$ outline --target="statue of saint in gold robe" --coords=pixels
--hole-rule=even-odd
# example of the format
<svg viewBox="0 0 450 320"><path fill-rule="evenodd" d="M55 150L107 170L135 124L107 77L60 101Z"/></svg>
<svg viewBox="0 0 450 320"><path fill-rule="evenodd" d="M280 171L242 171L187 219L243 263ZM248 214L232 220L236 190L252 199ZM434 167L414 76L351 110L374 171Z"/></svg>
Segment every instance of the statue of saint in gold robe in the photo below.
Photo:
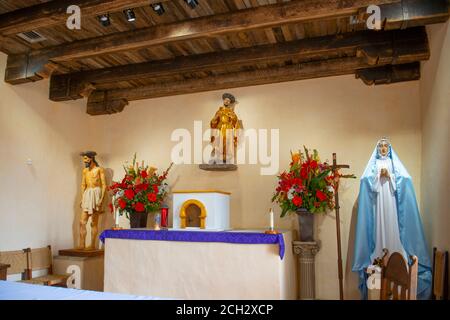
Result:
<svg viewBox="0 0 450 320"><path fill-rule="evenodd" d="M210 123L211 131L211 143L213 149L211 155L210 164L225 163L229 164L234 162L235 155L238 142L239 129L242 129L242 123L239 119L234 111L234 106L236 102L235 98L232 94L225 93L223 96L223 106L221 106Z"/></svg>

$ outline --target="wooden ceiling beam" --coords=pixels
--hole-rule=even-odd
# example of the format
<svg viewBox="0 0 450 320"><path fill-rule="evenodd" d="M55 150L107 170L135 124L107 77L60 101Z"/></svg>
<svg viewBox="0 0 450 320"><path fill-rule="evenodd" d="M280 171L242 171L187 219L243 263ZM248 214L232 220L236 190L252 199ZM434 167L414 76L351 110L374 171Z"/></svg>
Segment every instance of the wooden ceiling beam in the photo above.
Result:
<svg viewBox="0 0 450 320"><path fill-rule="evenodd" d="M393 4L380 5L382 25L383 30L402 29L430 24L447 22L449 15L449 4L448 0L402 0L401 2ZM365 23L369 15L364 11L359 11L360 23Z"/></svg>
<svg viewBox="0 0 450 320"><path fill-rule="evenodd" d="M197 18L169 24L165 24L98 37L73 42L57 46L31 51L20 67L16 64L14 69L10 70L7 65L5 81L11 84L33 81L36 77L35 72L40 77L39 70L43 69L46 61L60 62L75 59L85 58L127 50L134 50L146 47L164 44L171 42L204 38L236 32L271 27L283 24L307 22L315 20L326 19L356 15L361 8L365 8L371 5L394 4L402 0L299 0L240 10L235 12ZM16 56L11 59L17 61Z"/></svg>
<svg viewBox="0 0 450 320"><path fill-rule="evenodd" d="M124 109L129 103L126 99L118 99L114 100L108 99L105 95L103 100L99 102L92 102L87 105L87 113L90 115L101 115L119 113L123 111Z"/></svg>
<svg viewBox="0 0 450 320"><path fill-rule="evenodd" d="M168 0L69 0L54 0L51 1L20 9L0 15L0 34L5 36L8 35L14 35L19 33L45 27L50 27L57 24L65 24L68 17L67 8L71 5L76 5L80 7L82 16L92 16L119 11L129 8L135 8L150 5L150 3L163 2Z"/></svg>
<svg viewBox="0 0 450 320"><path fill-rule="evenodd" d="M114 113L109 105L114 106L120 101L127 104L132 100L148 99L169 96L232 88L267 84L324 77L356 74L368 85L373 85L377 80L378 84L404 81L417 80L416 71L411 71L409 66L404 68L395 66L390 73L381 67L376 67L375 75L371 75L370 69L374 68L361 59L347 58L340 58L323 61L311 62L299 65L242 72L231 73L219 76L206 77L202 79L197 79L164 83L130 89L125 89L105 91L95 91L89 96L87 106L88 113L92 115L101 115Z"/></svg>
<svg viewBox="0 0 450 320"><path fill-rule="evenodd" d="M400 50L407 50L415 60L429 59L429 53L427 35L424 27L411 28L413 29L382 32L364 31L339 35L306 39L274 45L266 45L230 50L220 54L212 53L183 57L167 60L135 64L69 74L51 76L49 98L54 101L62 101L83 98L87 87L94 88L99 84L112 83L133 80L165 77L194 72L225 69L234 66L249 66L259 63L265 63L273 61L285 61L293 59L301 59L324 60L332 57L361 55L367 58L368 63L377 64L379 59L384 59L378 56L381 47L386 47L385 54L392 58L392 49L400 53L396 61L389 60L390 63L405 63L410 60L398 60L411 58L402 54Z"/></svg>
<svg viewBox="0 0 450 320"><path fill-rule="evenodd" d="M362 68L366 65L361 59L347 58L316 62L312 62L299 65L232 73L222 75L182 81L169 82L123 90L94 91L88 98L87 107L88 113L94 115L111 114L107 112L102 113L97 106L105 106L105 111L110 103L114 104L117 100L122 99L126 101L156 98L161 97L232 88L266 84L320 77L332 76L348 74L353 74L356 68ZM93 114L88 111L96 108L97 112Z"/></svg>
<svg viewBox="0 0 450 320"><path fill-rule="evenodd" d="M93 91L88 98L88 110L92 106L102 105L106 106L110 103L122 99L128 101L161 97L215 90L291 81L357 73L360 69L377 68L390 65L394 63L412 63L426 59L429 55L428 42L422 46L423 52L419 52L416 48L408 45L403 48L394 42L390 48L385 46L361 48L357 57L338 58L304 63L280 67L229 73L216 76L208 76L204 78L180 81L162 82L140 87L124 89L100 90ZM399 80L409 78L399 71L392 71L390 77ZM368 79L369 75L364 78L364 74L360 72L359 77L363 80ZM375 55L379 57L374 64L372 59Z"/></svg>
<svg viewBox="0 0 450 320"><path fill-rule="evenodd" d="M390 65L373 68L363 69L355 71L355 76L363 81L367 85L373 85L390 84L400 82L419 80L421 75L420 68L420 62L413 62L413 63L398 65Z"/></svg>

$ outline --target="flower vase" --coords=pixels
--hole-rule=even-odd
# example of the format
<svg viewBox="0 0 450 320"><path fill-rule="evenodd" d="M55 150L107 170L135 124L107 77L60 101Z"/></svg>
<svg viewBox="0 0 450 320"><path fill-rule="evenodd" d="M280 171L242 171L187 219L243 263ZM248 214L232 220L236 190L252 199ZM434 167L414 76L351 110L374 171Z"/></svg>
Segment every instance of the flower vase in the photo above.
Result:
<svg viewBox="0 0 450 320"><path fill-rule="evenodd" d="M134 211L129 214L130 218L130 227L133 228L146 228L147 226L147 221L148 213L146 212L138 212Z"/></svg>
<svg viewBox="0 0 450 320"><path fill-rule="evenodd" d="M306 209L302 208L301 208L296 211L296 212L298 216L300 239L301 242L313 242L314 240L314 215Z"/></svg>

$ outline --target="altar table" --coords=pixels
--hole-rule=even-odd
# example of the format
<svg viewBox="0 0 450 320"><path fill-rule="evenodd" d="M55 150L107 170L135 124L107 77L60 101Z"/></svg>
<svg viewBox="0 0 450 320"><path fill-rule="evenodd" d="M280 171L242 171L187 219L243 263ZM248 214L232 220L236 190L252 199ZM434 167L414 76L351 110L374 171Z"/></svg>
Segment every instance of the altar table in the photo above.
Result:
<svg viewBox="0 0 450 320"><path fill-rule="evenodd" d="M296 267L292 251L292 231L285 231L277 235L266 235L261 231L243 231L239 230L223 232L185 231L159 230L106 230L100 237L105 243L105 268L104 291L109 292L138 295L157 296L179 299L297 299Z"/></svg>

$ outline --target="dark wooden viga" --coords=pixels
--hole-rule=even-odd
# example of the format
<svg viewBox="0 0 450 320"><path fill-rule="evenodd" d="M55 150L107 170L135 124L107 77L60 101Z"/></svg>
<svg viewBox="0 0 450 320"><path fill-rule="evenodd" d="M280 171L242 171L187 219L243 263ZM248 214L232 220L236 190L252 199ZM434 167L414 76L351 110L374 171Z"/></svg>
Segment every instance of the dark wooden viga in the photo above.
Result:
<svg viewBox="0 0 450 320"><path fill-rule="evenodd" d="M385 249L386 254L383 258L383 268L382 275L381 292L380 296L381 300L416 300L417 292L418 262L418 258L415 256L411 257L412 263L409 267L408 264L400 253L395 252L390 255L388 253Z"/></svg>

